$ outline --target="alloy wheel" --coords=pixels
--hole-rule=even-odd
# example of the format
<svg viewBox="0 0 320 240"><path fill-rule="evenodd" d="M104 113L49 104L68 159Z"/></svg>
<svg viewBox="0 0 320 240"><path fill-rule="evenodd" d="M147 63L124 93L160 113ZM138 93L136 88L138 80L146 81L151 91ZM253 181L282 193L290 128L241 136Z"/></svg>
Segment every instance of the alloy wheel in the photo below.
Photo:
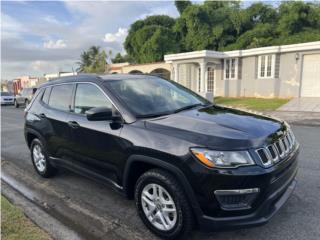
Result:
<svg viewBox="0 0 320 240"><path fill-rule="evenodd" d="M46 166L46 159L44 154L43 153L42 149L40 145L36 144L33 148L33 160L37 169L39 172L43 172L45 170Z"/></svg>
<svg viewBox="0 0 320 240"><path fill-rule="evenodd" d="M142 191L141 196L141 200L142 208L146 217L153 226L160 230L164 231L168 231L173 229L177 221L177 211L176 206L170 194L166 190L166 189L159 185L154 183L152 183L145 186Z"/></svg>

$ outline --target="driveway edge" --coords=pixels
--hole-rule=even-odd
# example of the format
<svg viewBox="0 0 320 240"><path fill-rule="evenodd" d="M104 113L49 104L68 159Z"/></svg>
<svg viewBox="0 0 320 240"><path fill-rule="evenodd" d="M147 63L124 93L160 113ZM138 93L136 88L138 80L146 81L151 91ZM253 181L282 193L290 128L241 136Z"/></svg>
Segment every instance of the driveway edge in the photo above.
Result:
<svg viewBox="0 0 320 240"><path fill-rule="evenodd" d="M56 236L55 239L88 239L92 240L101 239L121 239L140 240L144 239L143 234L138 233L128 226L127 226L117 218L108 215L98 216L88 208L79 205L71 199L54 191L47 188L45 184L37 184L36 179L32 178L19 169L14 163L2 160L1 167L1 181L4 183L19 195L35 207L54 219L67 229L68 229L74 233L71 237L62 237ZM21 205L21 206L26 214L31 205ZM33 219L34 215L30 215L31 219L42 228L37 219ZM15 204L15 199L8 194L7 198ZM39 218L46 222L45 218ZM49 230L48 234L52 234ZM59 231L58 228L54 231ZM46 224L50 226L47 222ZM47 231L44 227L43 229Z"/></svg>
<svg viewBox="0 0 320 240"><path fill-rule="evenodd" d="M39 207L35 204L29 200L20 193L10 186L7 182L2 179L1 188L2 186L2 194L12 203L16 206L22 209L25 215L33 222L38 226L45 231L54 239L59 239L78 240L83 239L75 232L64 225L59 221L44 211Z"/></svg>

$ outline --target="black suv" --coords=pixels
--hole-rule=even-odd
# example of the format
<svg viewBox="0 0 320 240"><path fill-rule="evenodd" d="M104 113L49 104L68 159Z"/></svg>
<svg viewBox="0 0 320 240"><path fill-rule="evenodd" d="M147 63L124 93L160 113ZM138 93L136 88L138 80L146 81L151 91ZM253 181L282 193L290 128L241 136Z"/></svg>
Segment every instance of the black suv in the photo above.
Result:
<svg viewBox="0 0 320 240"><path fill-rule="evenodd" d="M297 160L299 146L288 124L275 119L214 105L181 85L158 77L145 75L79 75L48 82L40 87L32 101L26 109L25 120L25 139L31 151L31 158L36 171L43 177L52 177L58 168L66 168L112 186L130 198L134 198L140 217L148 228L161 237L172 239L186 236L196 226L212 230L253 226L267 222L288 199L296 184Z"/></svg>

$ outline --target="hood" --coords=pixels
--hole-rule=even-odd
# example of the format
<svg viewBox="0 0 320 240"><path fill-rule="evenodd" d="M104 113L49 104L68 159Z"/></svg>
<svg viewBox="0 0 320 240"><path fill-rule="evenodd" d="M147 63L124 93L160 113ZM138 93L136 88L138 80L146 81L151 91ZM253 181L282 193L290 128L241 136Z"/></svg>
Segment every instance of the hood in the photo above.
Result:
<svg viewBox="0 0 320 240"><path fill-rule="evenodd" d="M267 117L233 109L226 108L218 106L211 106L209 107L201 108L185 111L154 119L146 120L145 124L146 128L154 131L158 131L165 134L188 141L197 146L204 146L220 150L230 150L254 148L259 147L268 141L275 137L277 131L284 130L285 126L283 122Z"/></svg>

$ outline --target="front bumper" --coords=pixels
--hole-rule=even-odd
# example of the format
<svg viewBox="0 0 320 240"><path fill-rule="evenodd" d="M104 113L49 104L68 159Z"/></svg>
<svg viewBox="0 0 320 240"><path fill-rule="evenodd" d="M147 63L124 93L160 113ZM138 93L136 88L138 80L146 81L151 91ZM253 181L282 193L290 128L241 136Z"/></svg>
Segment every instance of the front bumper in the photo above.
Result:
<svg viewBox="0 0 320 240"><path fill-rule="evenodd" d="M12 101L1 101L1 105L13 105L14 103L13 99Z"/></svg>
<svg viewBox="0 0 320 240"><path fill-rule="evenodd" d="M197 212L197 220L200 228L207 230L217 230L232 229L256 226L266 223L281 207L287 200L295 188L296 182L295 178L298 170L298 161L299 145L297 144L294 151L290 153L287 159L272 167L265 169L256 166L254 167L241 168L231 171L211 171L201 172L202 175L206 174L204 178L197 177L201 180L197 186L202 186L199 190L196 195L202 211ZM224 209L212 192L221 189L252 189L259 188L260 192L252 204L251 208L245 209Z"/></svg>
<svg viewBox="0 0 320 240"><path fill-rule="evenodd" d="M250 214L241 216L229 217L222 217L217 218L203 215L199 221L199 225L204 229L216 230L233 229L247 227L252 227L256 226L261 225L268 222L271 218L284 204L288 199L294 190L296 185L296 181L295 177L297 172L297 169L290 179L280 188L268 197L260 206L256 211Z"/></svg>

